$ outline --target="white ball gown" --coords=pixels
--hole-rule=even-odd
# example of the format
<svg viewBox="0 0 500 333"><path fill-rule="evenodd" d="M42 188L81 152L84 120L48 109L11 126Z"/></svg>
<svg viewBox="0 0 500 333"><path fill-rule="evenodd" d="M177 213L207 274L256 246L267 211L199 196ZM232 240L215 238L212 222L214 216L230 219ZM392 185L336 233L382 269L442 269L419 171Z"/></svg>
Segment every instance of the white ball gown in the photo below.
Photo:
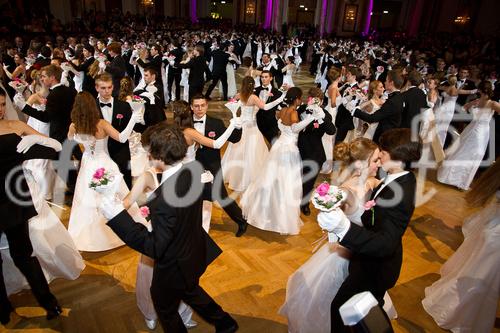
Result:
<svg viewBox="0 0 500 333"><path fill-rule="evenodd" d="M37 171L30 168L30 165L25 162L24 169L26 179L33 201L34 206L38 214L29 220L29 232L34 254L37 258L48 282L58 278L63 278L71 280L78 278L85 265L81 256L68 232L57 216L51 209L45 201L44 194L40 189L38 175L31 171ZM0 243L0 250L3 262L2 266L7 294L9 295L30 287L24 276L18 269L13 262L9 252L9 246L5 234L3 234Z"/></svg>
<svg viewBox="0 0 500 333"><path fill-rule="evenodd" d="M241 105L241 118L243 122L242 131L242 135L240 141L236 143L229 143L227 148L221 161L223 176L224 181L228 183L228 187L234 191L242 192L245 191L251 182L255 181L260 173L262 167L267 161L269 152L263 136L256 124L256 114L259 109L255 106L247 106Z"/></svg>
<svg viewBox="0 0 500 333"><path fill-rule="evenodd" d="M287 69L283 78L283 85L288 85L288 87L294 87L294 84L292 76L294 71L293 69Z"/></svg>
<svg viewBox="0 0 500 333"><path fill-rule="evenodd" d="M84 146L84 151L81 162L75 189L69 222L68 230L79 250L92 252L109 250L124 245L123 241L106 225L107 219L99 212L99 203L102 195L89 188L89 184L95 171L99 168L104 168L108 171L114 174L120 174L119 169L115 162L110 158L107 147L108 141L108 137L101 139L96 139L92 136L75 134L74 140ZM129 190L122 178L117 194L121 200L128 194ZM129 210L130 215L138 222L142 219L140 212L137 205L133 205Z"/></svg>
<svg viewBox="0 0 500 333"><path fill-rule="evenodd" d="M349 251L341 246L326 243L306 262L295 272L289 277L286 290L286 300L278 313L288 318L288 333L330 333L331 329L330 306L337 292L349 274ZM357 210L352 214L347 216L351 222L362 226L361 217L365 210L361 199ZM388 294L384 296L384 309L391 319L397 317L396 311Z"/></svg>
<svg viewBox="0 0 500 333"><path fill-rule="evenodd" d="M427 313L431 315L439 326L455 333L489 333L493 331L500 292L500 192L497 192L497 198L481 211L468 218L464 223L462 229L464 236L464 242L441 268L441 278L425 290L425 297L422 303Z"/></svg>
<svg viewBox="0 0 500 333"><path fill-rule="evenodd" d="M443 99L442 104L437 108L435 116L436 120L437 129L439 138L442 146L444 145L445 140L449 126L453 118L455 111L456 101L459 96L451 96L444 92L442 93Z"/></svg>
<svg viewBox="0 0 500 333"><path fill-rule="evenodd" d="M249 224L259 229L294 235L298 234L303 223L300 218L300 204L302 197L302 190L301 159L297 145L298 134L293 131L291 126L283 125L280 119L278 124L281 134L271 148L267 163L264 164L258 177L245 191L240 202L243 215Z"/></svg>
<svg viewBox="0 0 500 333"><path fill-rule="evenodd" d="M468 190L485 154L490 137L490 122L493 116L494 112L491 108L485 108L471 107L471 112L474 119L467 126L460 135L458 142L453 144L446 153L453 151L447 157L440 168L438 169L437 176L438 181L445 184L452 185L464 190Z"/></svg>
<svg viewBox="0 0 500 333"><path fill-rule="evenodd" d="M333 169L333 151L335 143L335 135L324 134L322 137L322 142L325 153L326 159L321 168L320 173L326 174L330 174ZM330 98L328 95L324 95L327 100L327 104L325 108L326 111L329 112L332 117L332 122L334 125L337 113L337 107L332 107ZM336 99L336 104L337 106L341 99L339 95Z"/></svg>

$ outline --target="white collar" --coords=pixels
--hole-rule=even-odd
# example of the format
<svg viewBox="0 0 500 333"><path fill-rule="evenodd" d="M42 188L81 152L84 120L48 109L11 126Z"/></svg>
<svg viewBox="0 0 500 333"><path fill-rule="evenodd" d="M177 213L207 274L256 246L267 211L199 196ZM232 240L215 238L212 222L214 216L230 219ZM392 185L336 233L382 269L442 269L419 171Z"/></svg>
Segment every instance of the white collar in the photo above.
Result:
<svg viewBox="0 0 500 333"><path fill-rule="evenodd" d="M178 163L173 165L169 168L165 170L162 174L160 185L164 183L167 179L173 175L178 171L180 170L182 166L182 162L178 162Z"/></svg>
<svg viewBox="0 0 500 333"><path fill-rule="evenodd" d="M352 83L349 83L349 86L352 87L358 83L356 81Z"/></svg>
<svg viewBox="0 0 500 333"><path fill-rule="evenodd" d="M113 104L114 100L114 97L111 97L109 101L104 101L100 96L99 94L98 96L98 101L102 103L109 103Z"/></svg>
<svg viewBox="0 0 500 333"><path fill-rule="evenodd" d="M396 179L409 173L409 171L403 171L398 173L388 174L383 180L383 182L373 198L375 199L386 186L390 183Z"/></svg>

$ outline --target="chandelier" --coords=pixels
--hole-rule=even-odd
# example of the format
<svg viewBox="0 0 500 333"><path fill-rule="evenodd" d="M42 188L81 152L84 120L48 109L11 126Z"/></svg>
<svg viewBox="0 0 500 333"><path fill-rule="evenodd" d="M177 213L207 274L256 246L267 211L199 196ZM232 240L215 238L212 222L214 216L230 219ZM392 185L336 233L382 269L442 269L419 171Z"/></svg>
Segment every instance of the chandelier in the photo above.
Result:
<svg viewBox="0 0 500 333"><path fill-rule="evenodd" d="M154 6L154 0L141 0L141 5L145 7L150 7Z"/></svg>

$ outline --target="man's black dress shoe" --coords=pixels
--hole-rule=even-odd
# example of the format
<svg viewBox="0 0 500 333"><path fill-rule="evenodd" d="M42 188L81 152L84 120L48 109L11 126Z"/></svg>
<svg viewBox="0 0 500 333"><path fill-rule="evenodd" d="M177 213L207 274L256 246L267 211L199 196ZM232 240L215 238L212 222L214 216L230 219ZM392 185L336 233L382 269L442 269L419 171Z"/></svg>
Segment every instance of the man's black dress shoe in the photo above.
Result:
<svg viewBox="0 0 500 333"><path fill-rule="evenodd" d="M47 315L46 314L46 319L49 320L53 319L59 316L62 312L61 306L57 305L55 307L48 309L46 309Z"/></svg>
<svg viewBox="0 0 500 333"><path fill-rule="evenodd" d="M301 211L305 216L309 216L311 213L309 206L303 206L302 208L301 206Z"/></svg>
<svg viewBox="0 0 500 333"><path fill-rule="evenodd" d="M235 234L236 237L240 237L246 232L248 225L247 221L242 224L240 224L239 223L237 232Z"/></svg>
<svg viewBox="0 0 500 333"><path fill-rule="evenodd" d="M229 315L226 316L215 324L216 328L216 333L232 333L237 331L239 327L236 321Z"/></svg>
<svg viewBox="0 0 500 333"><path fill-rule="evenodd" d="M0 323L3 325L5 325L9 323L10 321L10 315L14 310L11 305L10 307L7 311L0 313Z"/></svg>

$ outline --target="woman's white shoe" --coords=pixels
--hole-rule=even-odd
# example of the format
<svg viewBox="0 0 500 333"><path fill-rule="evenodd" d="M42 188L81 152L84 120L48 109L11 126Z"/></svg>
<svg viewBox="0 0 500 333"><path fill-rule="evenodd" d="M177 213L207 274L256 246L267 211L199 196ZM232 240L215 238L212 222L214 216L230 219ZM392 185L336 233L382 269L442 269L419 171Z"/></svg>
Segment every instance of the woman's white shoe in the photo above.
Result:
<svg viewBox="0 0 500 333"><path fill-rule="evenodd" d="M150 320L146 318L145 317L145 322L147 326L150 330L154 330L155 329L157 325L157 321L156 319Z"/></svg>

